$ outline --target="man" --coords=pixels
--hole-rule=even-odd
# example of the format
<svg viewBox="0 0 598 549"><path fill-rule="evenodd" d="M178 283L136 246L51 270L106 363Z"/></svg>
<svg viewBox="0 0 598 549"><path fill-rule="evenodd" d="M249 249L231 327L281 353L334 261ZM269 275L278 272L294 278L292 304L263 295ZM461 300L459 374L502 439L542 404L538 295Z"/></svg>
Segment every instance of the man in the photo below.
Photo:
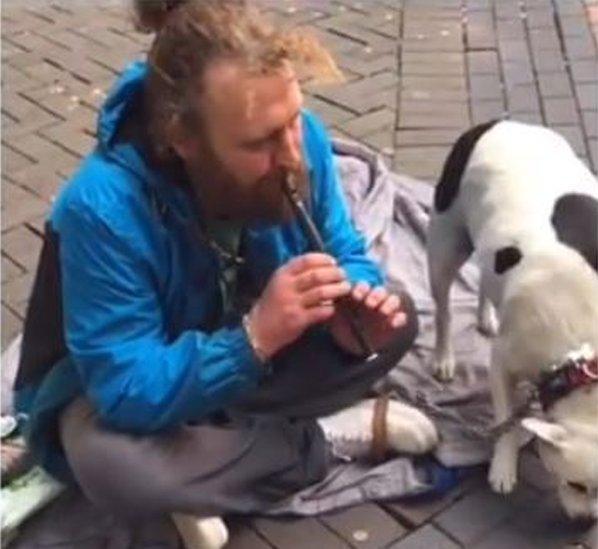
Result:
<svg viewBox="0 0 598 549"><path fill-rule="evenodd" d="M366 256L363 239L352 225L334 168L329 137L316 117L304 109L296 69L317 74L336 70L327 52L314 40L298 34L276 32L252 11L211 2L170 2L138 2L141 20L160 28L147 62L130 65L111 91L98 119L98 145L59 196L47 225L47 235L26 324L21 365L16 385L20 409L29 414L29 442L38 460L58 478L76 481L91 500L131 519L169 511L204 516L233 512L259 512L287 495L323 478L334 459L365 459L373 446L383 456L385 442L392 451L427 452L438 439L433 425L423 414L398 402L377 406L370 399L343 410L366 396L373 382L395 365L414 340L417 330L415 311L408 295L395 296L384 289L381 270ZM288 176L297 183L324 241L326 253L313 253L281 188ZM379 358L368 363L347 325L346 308L352 309Z"/></svg>

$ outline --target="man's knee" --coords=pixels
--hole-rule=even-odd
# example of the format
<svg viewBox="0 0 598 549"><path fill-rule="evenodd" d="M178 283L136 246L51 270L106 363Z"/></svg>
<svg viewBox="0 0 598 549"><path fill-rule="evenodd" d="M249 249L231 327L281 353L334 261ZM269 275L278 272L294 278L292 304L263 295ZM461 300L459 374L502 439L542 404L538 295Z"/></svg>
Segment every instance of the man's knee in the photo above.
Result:
<svg viewBox="0 0 598 549"><path fill-rule="evenodd" d="M68 463L79 486L87 498L97 506L123 518L133 520L141 516L156 514L153 509L162 489L160 476L148 478L135 455L128 451L127 435L109 431L100 426L91 404L81 397L67 407L60 419L60 435L62 447Z"/></svg>

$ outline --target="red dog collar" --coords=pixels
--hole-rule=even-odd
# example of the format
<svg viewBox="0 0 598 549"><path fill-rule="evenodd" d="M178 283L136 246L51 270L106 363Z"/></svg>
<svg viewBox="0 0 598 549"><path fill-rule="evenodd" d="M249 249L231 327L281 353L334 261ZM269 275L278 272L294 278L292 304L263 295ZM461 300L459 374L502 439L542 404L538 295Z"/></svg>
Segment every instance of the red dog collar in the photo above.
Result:
<svg viewBox="0 0 598 549"><path fill-rule="evenodd" d="M580 387L592 384L598 381L598 358L588 345L584 345L580 350L569 354L562 364L553 366L547 371L543 372L537 385L539 399L544 411L548 410L556 401Z"/></svg>

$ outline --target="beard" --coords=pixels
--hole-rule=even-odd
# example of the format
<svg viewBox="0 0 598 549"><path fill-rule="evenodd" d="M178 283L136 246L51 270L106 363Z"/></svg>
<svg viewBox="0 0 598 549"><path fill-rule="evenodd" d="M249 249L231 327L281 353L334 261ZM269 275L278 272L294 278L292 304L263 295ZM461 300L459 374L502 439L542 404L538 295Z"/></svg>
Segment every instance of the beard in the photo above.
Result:
<svg viewBox="0 0 598 549"><path fill-rule="evenodd" d="M295 212L283 190L284 181L289 174L286 170L278 170L252 182L241 181L227 169L224 163L211 151L205 151L193 166L187 166L187 171L192 183L193 188L198 198L202 214L213 219L226 220L239 224L258 223L268 225L275 225L287 223L295 218ZM292 172L297 190L301 198L307 202L310 196L309 174L303 161L300 166Z"/></svg>

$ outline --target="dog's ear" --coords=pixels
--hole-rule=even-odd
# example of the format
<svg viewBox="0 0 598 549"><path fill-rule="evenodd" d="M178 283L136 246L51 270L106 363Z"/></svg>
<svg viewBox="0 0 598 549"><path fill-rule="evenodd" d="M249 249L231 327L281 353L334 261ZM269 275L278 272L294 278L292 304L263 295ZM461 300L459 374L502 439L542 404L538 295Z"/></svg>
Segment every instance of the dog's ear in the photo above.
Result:
<svg viewBox="0 0 598 549"><path fill-rule="evenodd" d="M562 448L565 444L567 437L567 431L562 425L531 417L521 419L521 426L542 440L558 448Z"/></svg>

